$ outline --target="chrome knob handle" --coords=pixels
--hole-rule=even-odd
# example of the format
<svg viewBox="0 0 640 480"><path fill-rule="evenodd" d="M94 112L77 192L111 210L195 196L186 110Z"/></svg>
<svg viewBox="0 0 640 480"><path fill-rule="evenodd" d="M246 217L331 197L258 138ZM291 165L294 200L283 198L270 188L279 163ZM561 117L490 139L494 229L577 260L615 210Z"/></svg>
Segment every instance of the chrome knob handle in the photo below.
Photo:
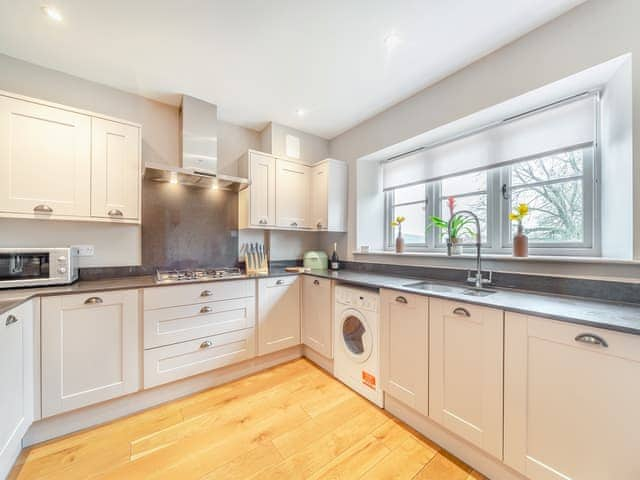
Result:
<svg viewBox="0 0 640 480"><path fill-rule="evenodd" d="M313 284L317 286L320 285L319 279L318 281L317 279L313 281Z"/></svg>
<svg viewBox="0 0 640 480"><path fill-rule="evenodd" d="M277 280L276 283L277 285L281 285L284 284L284 280Z"/></svg>
<svg viewBox="0 0 640 480"><path fill-rule="evenodd" d="M203 297L208 297L213 295L213 292L210 290L205 290L201 292L200 296Z"/></svg>
<svg viewBox="0 0 640 480"><path fill-rule="evenodd" d="M469 317L471 316L468 310L462 307L458 307L454 309L452 313L456 315L461 316Z"/></svg>
<svg viewBox="0 0 640 480"><path fill-rule="evenodd" d="M290 226L295 227L299 226L298 225L298 223L296 222L292 222L290 225Z"/></svg>
<svg viewBox="0 0 640 480"><path fill-rule="evenodd" d="M117 209L112 209L108 211L108 215L111 216L116 216L121 217L123 216L123 212L121 210Z"/></svg>
<svg viewBox="0 0 640 480"><path fill-rule="evenodd" d="M408 300L403 296L397 296L395 300L396 302L404 304L408 304Z"/></svg>
<svg viewBox="0 0 640 480"><path fill-rule="evenodd" d="M316 228L322 228L322 226L323 226L321 222L318 222L316 226L318 227Z"/></svg>
<svg viewBox="0 0 640 480"><path fill-rule="evenodd" d="M588 344L600 346L607 348L608 344L603 338L595 334L584 333L584 334L577 335L574 339L575 341Z"/></svg>
<svg viewBox="0 0 640 480"><path fill-rule="evenodd" d="M66 273L67 269L64 267L59 267L58 270L59 273Z"/></svg>
<svg viewBox="0 0 640 480"><path fill-rule="evenodd" d="M200 348L203 349L209 348L213 346L213 342L210 340L206 340L200 344Z"/></svg>
<svg viewBox="0 0 640 480"><path fill-rule="evenodd" d="M13 324L18 322L18 318L16 316L12 315L8 315L5 322L5 326L9 326Z"/></svg>
<svg viewBox="0 0 640 480"><path fill-rule="evenodd" d="M39 204L33 208L34 212L45 213L51 213L54 211L53 210L50 206L43 204Z"/></svg>
<svg viewBox="0 0 640 480"><path fill-rule="evenodd" d="M200 309L200 313L211 313L213 310L213 308L209 306L204 306Z"/></svg>
<svg viewBox="0 0 640 480"><path fill-rule="evenodd" d="M91 297L87 299L86 299L84 303L87 304L102 304L103 302L102 298L98 297Z"/></svg>

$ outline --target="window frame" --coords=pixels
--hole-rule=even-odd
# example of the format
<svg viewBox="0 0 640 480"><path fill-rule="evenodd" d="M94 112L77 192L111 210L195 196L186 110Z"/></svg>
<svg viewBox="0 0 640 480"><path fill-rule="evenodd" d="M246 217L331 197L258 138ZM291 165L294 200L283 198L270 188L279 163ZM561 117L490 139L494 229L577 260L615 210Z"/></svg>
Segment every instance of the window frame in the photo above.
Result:
<svg viewBox="0 0 640 480"><path fill-rule="evenodd" d="M520 162L529 161L550 156L554 154L583 150L583 171L582 178L584 229L584 242L530 242L529 251L530 255L567 256L601 256L600 205L599 177L600 173L600 149L597 141L593 146L579 146L541 154L530 158L518 160ZM512 225L508 218L510 209L511 195L510 174L513 163L509 165L487 169L487 238L482 239L482 251L491 254L509 254L512 250ZM429 224L428 220L431 215L441 216L441 179L425 183L426 206L425 211L425 225ZM425 235L425 244L406 244L407 251L441 253L446 251L446 243L441 241L440 231L435 228L428 228ZM387 250L393 250L395 242L394 231L390 224L393 213L393 190L385 192L385 244ZM580 176L542 182L548 184L566 181ZM506 183L509 194L506 199L502 196L502 188ZM462 250L466 253L473 250L473 246L466 243ZM475 195L482 192L473 192L459 196Z"/></svg>

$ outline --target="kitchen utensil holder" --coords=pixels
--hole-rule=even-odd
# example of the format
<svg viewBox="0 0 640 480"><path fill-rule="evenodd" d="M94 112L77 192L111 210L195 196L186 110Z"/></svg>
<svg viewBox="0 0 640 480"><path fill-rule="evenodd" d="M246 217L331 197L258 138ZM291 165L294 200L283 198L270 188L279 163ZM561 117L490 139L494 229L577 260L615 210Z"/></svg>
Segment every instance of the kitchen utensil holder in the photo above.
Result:
<svg viewBox="0 0 640 480"><path fill-rule="evenodd" d="M261 259L261 261L254 261L253 255L245 253L244 257L246 273L249 275L267 275L269 272L269 267L268 256L266 253Z"/></svg>

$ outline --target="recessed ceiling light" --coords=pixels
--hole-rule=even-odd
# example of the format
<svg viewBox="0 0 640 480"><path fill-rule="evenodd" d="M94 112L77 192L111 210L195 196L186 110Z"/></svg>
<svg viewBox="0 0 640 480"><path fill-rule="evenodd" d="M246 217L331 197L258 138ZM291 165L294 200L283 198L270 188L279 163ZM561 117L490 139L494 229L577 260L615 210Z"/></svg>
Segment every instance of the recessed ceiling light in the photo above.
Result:
<svg viewBox="0 0 640 480"><path fill-rule="evenodd" d="M384 39L384 44L388 51L391 51L401 43L401 40L399 36L395 33L389 33Z"/></svg>
<svg viewBox="0 0 640 480"><path fill-rule="evenodd" d="M57 22L61 22L63 19L63 17L60 11L56 8L52 6L46 5L42 5L41 8L44 14L49 18Z"/></svg>
<svg viewBox="0 0 640 480"><path fill-rule="evenodd" d="M302 117L306 115L306 111L303 109L300 108L296 110L296 114L300 117Z"/></svg>

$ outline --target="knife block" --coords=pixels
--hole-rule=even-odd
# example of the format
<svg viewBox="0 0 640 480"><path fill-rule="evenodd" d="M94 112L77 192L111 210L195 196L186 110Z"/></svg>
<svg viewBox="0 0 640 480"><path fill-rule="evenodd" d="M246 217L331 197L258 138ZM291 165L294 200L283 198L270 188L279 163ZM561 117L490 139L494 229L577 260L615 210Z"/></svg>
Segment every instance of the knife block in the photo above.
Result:
<svg viewBox="0 0 640 480"><path fill-rule="evenodd" d="M265 254L261 262L254 261L254 256L250 254L245 254L244 256L246 273L249 275L267 275L269 272L269 268L268 255Z"/></svg>

